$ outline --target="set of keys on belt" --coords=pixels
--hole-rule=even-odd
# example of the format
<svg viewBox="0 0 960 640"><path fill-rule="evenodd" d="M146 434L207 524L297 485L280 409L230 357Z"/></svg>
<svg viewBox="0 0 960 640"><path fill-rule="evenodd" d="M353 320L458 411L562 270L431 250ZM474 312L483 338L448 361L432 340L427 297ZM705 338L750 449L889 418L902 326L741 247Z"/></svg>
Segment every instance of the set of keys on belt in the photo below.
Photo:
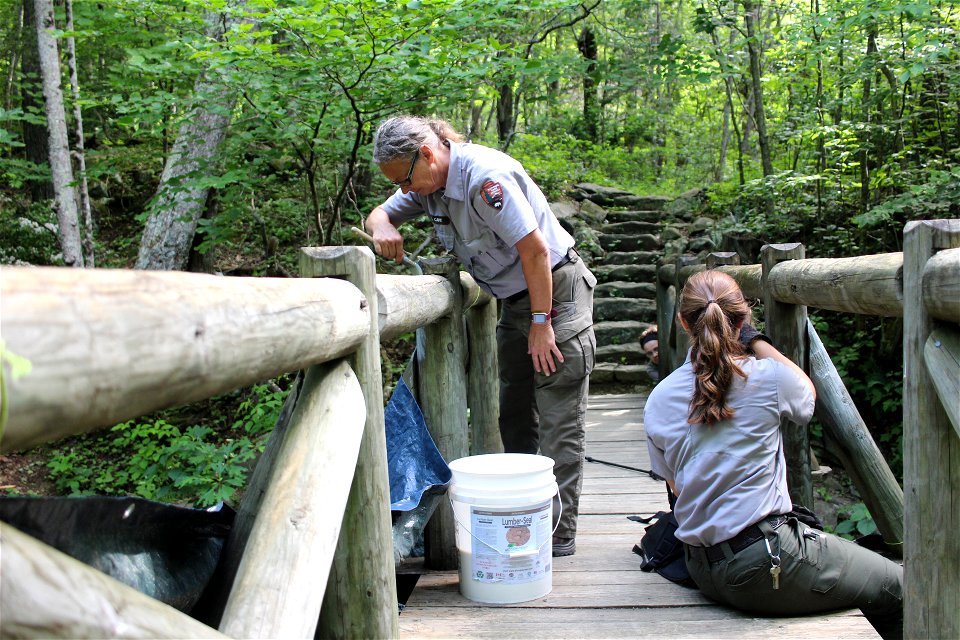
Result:
<svg viewBox="0 0 960 640"><path fill-rule="evenodd" d="M779 578L781 571L781 560L779 555L775 555L772 551L769 539L765 537L764 539L769 557L770 555L771 563L770 573L772 580L772 587L775 591L779 589Z"/></svg>

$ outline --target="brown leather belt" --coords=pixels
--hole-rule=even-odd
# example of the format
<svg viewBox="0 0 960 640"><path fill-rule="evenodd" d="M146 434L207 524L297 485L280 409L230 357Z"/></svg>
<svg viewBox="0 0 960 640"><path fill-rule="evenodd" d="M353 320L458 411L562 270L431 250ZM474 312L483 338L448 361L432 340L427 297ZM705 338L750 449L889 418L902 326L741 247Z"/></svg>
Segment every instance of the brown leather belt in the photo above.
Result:
<svg viewBox="0 0 960 640"><path fill-rule="evenodd" d="M757 522L747 527L731 538L725 541L730 546L732 553L737 553L753 544L763 538L764 535ZM724 543L720 543L703 549L709 562L714 563L721 561L726 557L722 545ZM763 519L770 524L771 528L777 528L787 521L787 516L783 515L773 515Z"/></svg>

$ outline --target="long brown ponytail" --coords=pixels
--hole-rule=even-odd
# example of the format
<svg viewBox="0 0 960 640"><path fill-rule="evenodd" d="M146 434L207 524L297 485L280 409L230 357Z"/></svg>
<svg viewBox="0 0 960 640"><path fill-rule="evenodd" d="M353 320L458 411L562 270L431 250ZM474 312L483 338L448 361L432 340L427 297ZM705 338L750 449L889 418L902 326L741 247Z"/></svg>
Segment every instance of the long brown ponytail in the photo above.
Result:
<svg viewBox="0 0 960 640"><path fill-rule="evenodd" d="M691 360L695 377L694 395L690 403L688 423L712 425L733 416L733 411L725 400L735 375L747 378L737 361L746 356L738 336L739 327L749 316L750 310L737 283L729 276L719 271L703 271L690 277L683 288L679 314L689 328L691 343Z"/></svg>

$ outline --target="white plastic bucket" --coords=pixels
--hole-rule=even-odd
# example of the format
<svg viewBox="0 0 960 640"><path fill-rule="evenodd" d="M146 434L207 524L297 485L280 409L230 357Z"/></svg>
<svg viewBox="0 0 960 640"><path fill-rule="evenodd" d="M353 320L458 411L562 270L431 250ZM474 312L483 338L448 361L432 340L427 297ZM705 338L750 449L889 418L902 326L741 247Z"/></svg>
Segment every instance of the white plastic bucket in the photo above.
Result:
<svg viewBox="0 0 960 640"><path fill-rule="evenodd" d="M456 541L459 553L460 592L468 599L484 603L506 604L526 601L547 595L552 589L552 503L558 489L553 472L554 461L548 457L525 454L487 454L458 459L449 464L452 474L450 497L456 524Z"/></svg>

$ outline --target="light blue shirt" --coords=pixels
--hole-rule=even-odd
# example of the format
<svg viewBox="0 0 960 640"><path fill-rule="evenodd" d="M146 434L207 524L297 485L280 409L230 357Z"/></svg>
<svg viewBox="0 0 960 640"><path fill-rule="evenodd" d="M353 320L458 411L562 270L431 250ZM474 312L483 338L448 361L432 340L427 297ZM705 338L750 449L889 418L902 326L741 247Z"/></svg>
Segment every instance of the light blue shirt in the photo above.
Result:
<svg viewBox="0 0 960 640"><path fill-rule="evenodd" d="M545 196L517 161L500 151L475 144L450 142L450 163L445 189L426 196L398 190L382 206L395 226L425 213L429 215L445 248L454 252L481 287L497 298L506 298L527 288L516 246L518 241L539 228L549 248L552 265L557 265L575 241L560 225L550 209Z"/></svg>
<svg viewBox="0 0 960 640"><path fill-rule="evenodd" d="M726 398L734 413L733 418L710 426L686 423L695 384L689 353L686 362L657 385L651 393L644 409L644 422L652 470L666 479L673 480L679 493L674 510L679 526L675 536L683 542L697 546L712 546L732 537L748 526L770 515L789 512L793 507L788 492L780 423L782 417L804 426L813 415L815 402L809 385L777 360L748 358L740 364L748 379L736 376Z"/></svg>

